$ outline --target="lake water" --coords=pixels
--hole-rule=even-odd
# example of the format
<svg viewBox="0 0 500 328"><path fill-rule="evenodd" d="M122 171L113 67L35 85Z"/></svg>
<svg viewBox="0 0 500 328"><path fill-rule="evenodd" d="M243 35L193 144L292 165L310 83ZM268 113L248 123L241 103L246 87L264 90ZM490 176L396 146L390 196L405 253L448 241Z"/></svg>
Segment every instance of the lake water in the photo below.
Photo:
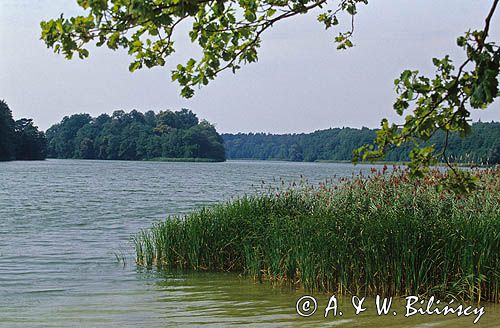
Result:
<svg viewBox="0 0 500 328"><path fill-rule="evenodd" d="M113 327L118 326L157 327L209 325L216 327L231 325L258 326L326 326L339 325L350 327L472 327L473 317L463 318L422 316L406 318L402 315L395 317L378 317L372 307L356 317L348 300L343 301L344 317L323 319L321 312L329 295L316 295L320 309L313 317L301 318L295 313L295 302L306 292L271 287L234 274L182 274L145 272L135 266L131 235L170 214L183 213L216 202L259 190L263 181L267 184L282 178L288 181L299 180L304 175L312 184L335 176L349 176L355 171L369 172L369 166L344 164L232 161L221 163L185 163L49 160L38 162L14 162L0 163L0 327ZM485 327L500 327L500 307L489 304L478 326ZM126 261L118 261L116 255Z"/></svg>

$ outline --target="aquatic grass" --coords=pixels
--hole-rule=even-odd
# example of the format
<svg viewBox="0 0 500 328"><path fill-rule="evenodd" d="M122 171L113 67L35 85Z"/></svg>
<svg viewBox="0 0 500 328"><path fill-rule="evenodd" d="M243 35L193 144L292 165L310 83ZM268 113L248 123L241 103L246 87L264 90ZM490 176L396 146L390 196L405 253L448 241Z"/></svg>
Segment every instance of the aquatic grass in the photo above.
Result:
<svg viewBox="0 0 500 328"><path fill-rule="evenodd" d="M260 194L238 198L182 216L173 216L136 235L135 240L138 264L149 268L203 271L232 271L250 275L259 280L268 280L278 284L287 284L312 290L361 295L436 295L468 300L500 301L500 168L473 171L480 180L481 189L466 196L438 190L435 183L446 172L434 171L426 179L410 180L407 170L395 168L392 173L374 171L370 177L355 176L312 186L305 184L290 188L286 187L271 188Z"/></svg>

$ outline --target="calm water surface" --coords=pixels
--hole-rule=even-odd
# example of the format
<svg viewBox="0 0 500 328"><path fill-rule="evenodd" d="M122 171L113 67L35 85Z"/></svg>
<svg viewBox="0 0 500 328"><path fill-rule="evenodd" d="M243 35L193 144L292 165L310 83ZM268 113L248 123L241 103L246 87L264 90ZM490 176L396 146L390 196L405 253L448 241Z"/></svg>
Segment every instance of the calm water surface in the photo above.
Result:
<svg viewBox="0 0 500 328"><path fill-rule="evenodd" d="M274 179L299 180L302 174L313 184L335 176L349 176L355 171L369 172L369 167L344 164L266 162L184 163L49 160L41 162L16 162L0 163L0 327L87 327L120 326L159 327L209 325L216 327L233 325L254 326L284 326L409 327L471 327L473 318L425 317L406 319L401 315L387 318L376 316L373 306L360 316L354 316L348 303L343 317L323 319L320 312L326 304L327 295L317 295L320 309L313 317L301 318L295 313L295 302L304 292L270 287L233 274L176 274L144 272L135 266L130 236L169 214L183 213L222 200L259 190L262 182L272 183ZM490 305L480 322L480 327L500 327L500 308ZM125 263L116 260L116 254L125 258Z"/></svg>

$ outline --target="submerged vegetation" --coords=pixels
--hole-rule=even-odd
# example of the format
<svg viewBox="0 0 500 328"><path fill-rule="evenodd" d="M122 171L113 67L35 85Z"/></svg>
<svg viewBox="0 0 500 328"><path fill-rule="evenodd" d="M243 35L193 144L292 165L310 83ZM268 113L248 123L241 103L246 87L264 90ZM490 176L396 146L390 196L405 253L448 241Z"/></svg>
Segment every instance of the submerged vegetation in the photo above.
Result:
<svg viewBox="0 0 500 328"><path fill-rule="evenodd" d="M360 176L325 182L316 187L303 184L299 187L283 186L269 189L258 195L242 197L180 217L173 216L136 235L135 240L138 264L151 268L205 271L229 271L245 273L259 279L313 290L335 292L341 294L436 295L466 300L500 301L500 168L473 171L480 183L481 188L466 196L437 188L437 182L447 173L436 170L423 179L411 180L406 169L394 168L393 173L375 172L369 177Z"/></svg>

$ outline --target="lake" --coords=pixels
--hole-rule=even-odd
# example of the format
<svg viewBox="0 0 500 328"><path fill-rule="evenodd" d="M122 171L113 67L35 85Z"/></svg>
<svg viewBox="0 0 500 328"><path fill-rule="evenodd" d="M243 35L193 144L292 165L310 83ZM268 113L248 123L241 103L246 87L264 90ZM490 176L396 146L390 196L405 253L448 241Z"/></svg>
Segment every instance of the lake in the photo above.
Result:
<svg viewBox="0 0 500 328"><path fill-rule="evenodd" d="M153 327L211 325L215 327L235 325L279 327L302 326L393 327L472 327L473 317L399 316L377 316L372 307L358 316L354 315L349 299L342 299L345 316L326 319L322 317L321 306L325 306L329 295L315 295L320 305L318 312L313 317L301 318L295 313L295 303L306 291L272 287L235 274L199 274L146 272L134 264L134 250L130 239L133 234L170 214L179 214L240 195L254 193L280 181L299 181L302 176L315 184L328 178L350 175L361 170L368 175L370 166L345 164L244 161L230 161L222 163L191 163L49 160L37 162L0 162L0 327L127 326ZM497 328L500 324L500 306L489 304L478 326Z"/></svg>

